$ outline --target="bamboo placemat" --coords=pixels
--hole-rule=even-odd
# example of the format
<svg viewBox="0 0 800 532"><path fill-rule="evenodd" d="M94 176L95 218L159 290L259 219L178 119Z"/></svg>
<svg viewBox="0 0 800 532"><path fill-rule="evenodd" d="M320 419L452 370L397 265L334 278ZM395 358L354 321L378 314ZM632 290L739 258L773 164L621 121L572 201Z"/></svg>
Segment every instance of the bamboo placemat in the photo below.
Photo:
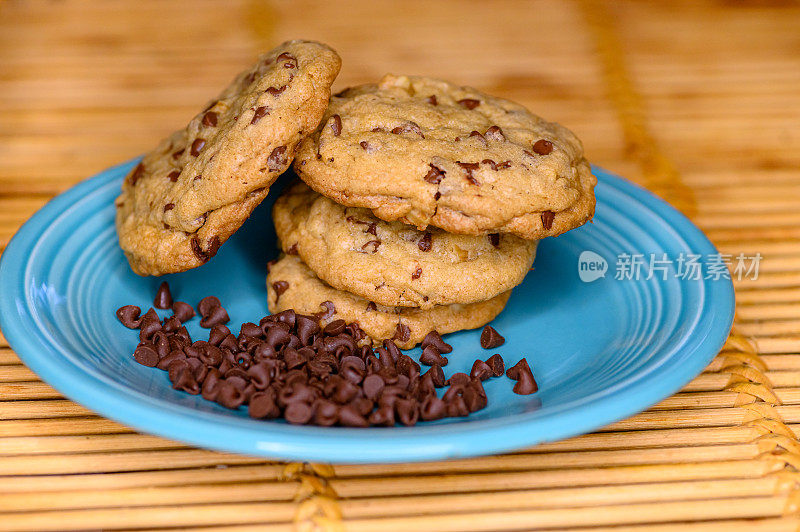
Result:
<svg viewBox="0 0 800 532"><path fill-rule="evenodd" d="M734 334L713 363L681 392L645 412L591 434L502 456L423 464L336 466L274 462L207 451L131 431L64 399L23 366L0 335L0 530L195 528L219 530L643 530L796 530L800 524L800 203L800 7L794 3L732 3L457 2L233 2L144 0L97 2L0 1L0 251L26 218L53 196L88 175L140 153L181 122L261 50L290 37L320 38L336 47L345 60L338 87L376 79L387 70L445 77L514 99L578 132L592 161L656 190L693 218L725 254L763 254L758 280L736 281L738 312Z"/></svg>

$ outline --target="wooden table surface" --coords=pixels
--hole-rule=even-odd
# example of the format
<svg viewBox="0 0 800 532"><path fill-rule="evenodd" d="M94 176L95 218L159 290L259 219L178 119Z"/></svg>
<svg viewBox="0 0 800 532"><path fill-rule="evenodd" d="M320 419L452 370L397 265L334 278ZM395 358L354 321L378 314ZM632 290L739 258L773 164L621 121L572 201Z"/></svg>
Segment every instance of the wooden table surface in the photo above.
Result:
<svg viewBox="0 0 800 532"><path fill-rule="evenodd" d="M420 465L332 467L324 464L285 464L206 451L146 435L98 417L62 397L25 368L0 335L0 530L28 530L173 528L311 530L609 530L797 530L800 525L800 127L800 4L793 2L412 1L393 2L321 1L0 0L0 251L23 222L54 195L98 171L148 150L163 136L186 123L201 105L261 52L290 37L326 41L340 52L344 64L335 88L376 80L387 71L442 77L521 102L540 115L568 126L583 140L590 161L654 189L689 215L725 253L762 253L759 280L736 281L738 314L734 335L710 367L680 393L645 412L593 434L504 456Z"/></svg>

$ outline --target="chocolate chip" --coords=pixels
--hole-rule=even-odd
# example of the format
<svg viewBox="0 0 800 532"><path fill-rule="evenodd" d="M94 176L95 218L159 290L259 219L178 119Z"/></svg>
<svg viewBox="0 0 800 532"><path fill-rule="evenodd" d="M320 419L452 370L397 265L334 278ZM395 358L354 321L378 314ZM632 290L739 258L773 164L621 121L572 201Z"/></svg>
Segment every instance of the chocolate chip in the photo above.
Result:
<svg viewBox="0 0 800 532"><path fill-rule="evenodd" d="M276 58L276 62L283 61L288 61L282 65L286 68L297 68L297 59L291 54L287 52L283 52Z"/></svg>
<svg viewBox="0 0 800 532"><path fill-rule="evenodd" d="M498 169L497 165L493 160L489 159L485 159L481 161L481 164L485 164L489 165L492 170L495 171Z"/></svg>
<svg viewBox="0 0 800 532"><path fill-rule="evenodd" d="M467 385L470 381L470 376L462 372L454 373L446 383L447 385L451 386L451 390L453 390L459 386L463 386ZM450 391L448 389L448 394Z"/></svg>
<svg viewBox="0 0 800 532"><path fill-rule="evenodd" d="M195 256L203 263L207 262L211 258L215 256L221 244L218 236L215 236L210 240L208 249L205 252L200 245L199 239L195 236L190 241L191 248Z"/></svg>
<svg viewBox="0 0 800 532"><path fill-rule="evenodd" d="M462 99L457 101L457 103L466 108L470 110L472 110L476 108L481 102L479 100L473 99Z"/></svg>
<svg viewBox="0 0 800 532"><path fill-rule="evenodd" d="M431 250L432 246L432 236L430 232L425 232L418 242L418 247L420 251L427 252Z"/></svg>
<svg viewBox="0 0 800 532"><path fill-rule="evenodd" d="M449 344L445 343L440 334L436 330L432 330L426 335L421 343L421 347L424 348L430 345L434 346L440 353L448 353L452 352L453 348Z"/></svg>
<svg viewBox="0 0 800 532"><path fill-rule="evenodd" d="M334 136L338 136L341 134L342 126L342 122L340 117L337 113L331 116L330 123L330 128Z"/></svg>
<svg viewBox="0 0 800 532"><path fill-rule="evenodd" d="M385 404L380 406L374 411L370 415L368 419L369 423L376 426L394 426L395 424L394 408L391 405Z"/></svg>
<svg viewBox="0 0 800 532"><path fill-rule="evenodd" d="M407 325L402 323L398 323L396 327L395 333L392 339L394 340L398 340L401 342L407 342L410 338L410 333L411 333L410 329Z"/></svg>
<svg viewBox="0 0 800 532"><path fill-rule="evenodd" d="M405 124L401 126L396 127L391 130L392 134L414 133L424 139L425 137L419 125L412 121L410 121Z"/></svg>
<svg viewBox="0 0 800 532"><path fill-rule="evenodd" d="M284 86L278 87L280 88L272 87L267 88L265 92L266 92L274 97L276 97L286 90L287 86L283 85Z"/></svg>
<svg viewBox="0 0 800 532"><path fill-rule="evenodd" d="M225 358L223 352L220 348L213 345L206 345L200 352L200 360L205 364L214 366L218 366L222 363Z"/></svg>
<svg viewBox="0 0 800 532"><path fill-rule="evenodd" d="M479 169L480 166L479 163L468 163L456 161L456 164L465 170L466 175L467 179L471 184L475 185L479 185L479 182L474 178L473 173L474 171Z"/></svg>
<svg viewBox="0 0 800 532"><path fill-rule="evenodd" d="M325 399L317 399L312 406L313 413L313 424L320 426L332 426L337 422L339 409L336 404Z"/></svg>
<svg viewBox="0 0 800 532"><path fill-rule="evenodd" d="M295 244L293 244L287 249L286 253L289 255L298 255L298 247L296 242Z"/></svg>
<svg viewBox="0 0 800 532"><path fill-rule="evenodd" d="M226 310L222 306L217 306L205 315L201 314L202 318L200 322L200 326L206 328L210 328L215 325L227 323L230 319Z"/></svg>
<svg viewBox="0 0 800 532"><path fill-rule="evenodd" d="M240 332L240 336L244 336L253 338L262 336L263 332L262 328L254 323L250 322L247 322L241 325Z"/></svg>
<svg viewBox="0 0 800 532"><path fill-rule="evenodd" d="M149 367L155 367L159 361L159 355L153 347L146 345L139 345L135 350L133 356L138 363Z"/></svg>
<svg viewBox="0 0 800 532"><path fill-rule="evenodd" d="M276 295L276 304L280 297L289 287L289 282L282 280L280 280L272 283L272 287Z"/></svg>
<svg viewBox="0 0 800 532"><path fill-rule="evenodd" d="M166 212L173 209L175 206L175 204L173 203L166 203L163 208L164 212Z"/></svg>
<svg viewBox="0 0 800 532"><path fill-rule="evenodd" d="M229 409L236 409L244 403L245 397L242 391L227 381L221 381L215 398L216 402Z"/></svg>
<svg viewBox="0 0 800 532"><path fill-rule="evenodd" d="M548 210L542 212L541 215L542 224L544 229L547 230L551 229L554 221L555 213L552 211Z"/></svg>
<svg viewBox="0 0 800 532"><path fill-rule="evenodd" d="M273 419L279 417L281 412L275 401L275 393L271 390L261 392L256 392L250 397L248 409L248 413L250 417L258 419Z"/></svg>
<svg viewBox="0 0 800 532"><path fill-rule="evenodd" d="M505 135L503 134L502 129L498 126L494 125L487 129L485 134L485 138L498 141L505 141L506 139Z"/></svg>
<svg viewBox="0 0 800 532"><path fill-rule="evenodd" d="M503 345L506 339L496 331L493 327L486 325L481 332L480 341L481 348L490 349Z"/></svg>
<svg viewBox="0 0 800 532"><path fill-rule="evenodd" d="M371 253L376 253L382 241L378 239L374 240L371 240L367 242L361 246L361 250L366 251L368 247L372 247Z"/></svg>
<svg viewBox="0 0 800 532"><path fill-rule="evenodd" d="M162 329L162 324L154 309L150 308L144 316L142 316L139 328L140 330L140 340L144 341L149 339L158 331Z"/></svg>
<svg viewBox="0 0 800 532"><path fill-rule="evenodd" d="M185 354L177 350L168 353L160 358L156 367L160 369L166 370L175 362L180 360L184 360L187 358ZM175 373L175 367L172 372Z"/></svg>
<svg viewBox="0 0 800 532"><path fill-rule="evenodd" d="M339 423L344 426L353 427L368 427L369 425L368 421L354 407L349 405L346 405L341 407L338 413L339 415Z"/></svg>
<svg viewBox="0 0 800 532"><path fill-rule="evenodd" d="M506 371L506 376L517 381L513 388L514 393L522 395L526 395L534 393L538 390L538 386L534 378L531 370L525 358L522 358L518 363Z"/></svg>
<svg viewBox="0 0 800 532"><path fill-rule="evenodd" d="M197 157L200 153L205 145L206 141L201 138L196 138L193 142L191 146L191 150L190 151L191 155Z"/></svg>
<svg viewBox="0 0 800 532"><path fill-rule="evenodd" d="M505 367L504 362L500 354L495 354L485 361L489 365L492 371L494 377L498 377L503 375L505 371Z"/></svg>
<svg viewBox="0 0 800 532"><path fill-rule="evenodd" d="M491 366L486 362L479 360L475 360L471 369L470 373L470 377L477 378L481 380L485 380L492 376L493 376L493 371Z"/></svg>
<svg viewBox="0 0 800 532"><path fill-rule="evenodd" d="M367 311L377 311L377 305L373 302L369 302L369 303L366 308Z"/></svg>
<svg viewBox="0 0 800 532"><path fill-rule="evenodd" d="M363 389L366 397L372 400L376 400L383 390L385 386L384 379L379 375L373 374L366 377L363 382Z"/></svg>
<svg viewBox="0 0 800 532"><path fill-rule="evenodd" d="M446 357L443 357L435 346L431 345L427 345L423 350L422 354L420 357L420 363L428 366L432 366L436 365L441 367L447 365L449 361Z"/></svg>
<svg viewBox="0 0 800 532"><path fill-rule="evenodd" d="M374 151L372 146L369 142L365 141L361 141L359 144L361 148L367 152L367 153L371 153Z"/></svg>
<svg viewBox="0 0 800 532"><path fill-rule="evenodd" d="M168 309L172 307L173 301L168 283L166 281L161 283L157 291L154 301L154 307L160 309Z"/></svg>
<svg viewBox="0 0 800 532"><path fill-rule="evenodd" d="M479 391L477 386L472 383L463 390L462 396L469 412L474 412L483 408L487 405L487 399L484 392L482 392L482 386Z"/></svg>
<svg viewBox="0 0 800 532"><path fill-rule="evenodd" d="M191 368L187 366L177 372L176 377L173 381L173 388L182 391L195 395L199 394L201 390L200 384L197 381Z"/></svg>
<svg viewBox="0 0 800 532"><path fill-rule="evenodd" d="M202 125L208 127L216 127L218 122L218 118L216 113L211 111L207 111L204 115L202 119Z"/></svg>
<svg viewBox="0 0 800 532"><path fill-rule="evenodd" d="M432 383L435 387L440 388L444 386L446 381L443 370L438 364L434 364L423 376L423 378L430 378Z"/></svg>
<svg viewBox="0 0 800 532"><path fill-rule="evenodd" d="M546 155L551 153L553 149L553 145L549 140L541 139L536 141L533 145L533 151L540 155Z"/></svg>
<svg viewBox="0 0 800 532"><path fill-rule="evenodd" d="M444 418L447 414L447 407L444 401L439 398L435 395L430 395L422 402L419 409L420 417L423 421L431 421Z"/></svg>
<svg viewBox="0 0 800 532"><path fill-rule="evenodd" d="M254 113L252 118L250 124L255 124L261 120L261 119L269 114L269 109L265 106L261 106L255 109L254 108Z"/></svg>
<svg viewBox="0 0 800 532"><path fill-rule="evenodd" d="M428 164L430 168L427 174L423 178L426 182L434 184L439 184L446 174L446 172L440 168L432 164Z"/></svg>
<svg viewBox="0 0 800 532"><path fill-rule="evenodd" d="M463 395L455 395L447 404L448 412L448 416L453 417L464 417L468 416L470 412L469 408L466 404Z"/></svg>
<svg viewBox="0 0 800 532"><path fill-rule="evenodd" d="M221 302L217 297L213 296L207 296L200 300L197 308L200 315L204 316L208 314L215 308L221 306Z"/></svg>
<svg viewBox="0 0 800 532"><path fill-rule="evenodd" d="M300 315L296 315L296 326L298 337L303 345L310 345L313 336L321 330L316 320L306 316Z"/></svg>
<svg viewBox="0 0 800 532"><path fill-rule="evenodd" d="M331 322L324 327L323 331L325 335L332 336L337 336L345 331L346 323L344 320L338 319Z"/></svg>
<svg viewBox="0 0 800 532"><path fill-rule="evenodd" d="M402 353L393 340L388 339L383 341L382 345L389 353L393 361L396 363L399 359Z"/></svg>
<svg viewBox="0 0 800 532"><path fill-rule="evenodd" d="M129 176L128 180L131 186L134 186L139 179L144 175L145 169L143 163L139 163L133 170Z"/></svg>
<svg viewBox="0 0 800 532"><path fill-rule="evenodd" d="M282 170L288 163L286 156L286 146L279 146L272 150L272 151L268 158L268 166L271 172L272 171Z"/></svg>
<svg viewBox="0 0 800 532"><path fill-rule="evenodd" d="M138 306L130 305L126 305L121 307L116 311L116 315L119 321L126 327L130 329L136 329L140 327L142 320L140 317L141 310Z"/></svg>
<svg viewBox="0 0 800 532"><path fill-rule="evenodd" d="M274 315L275 322L284 324L290 331L295 325L297 316L293 309L288 309Z"/></svg>
<svg viewBox="0 0 800 532"><path fill-rule="evenodd" d="M169 178L171 182L177 182L178 178L180 175L180 171L176 170L170 172L167 177Z"/></svg>
<svg viewBox="0 0 800 532"><path fill-rule="evenodd" d="M313 411L309 405L303 402L297 401L289 404L284 412L284 416L287 421L292 424L307 424L311 419L313 415Z"/></svg>
<svg viewBox="0 0 800 532"><path fill-rule="evenodd" d="M335 308L334 304L330 301L324 301L319 305L325 309L322 312L316 313L315 316L318 320L323 321L328 319L335 314Z"/></svg>
<svg viewBox="0 0 800 532"><path fill-rule="evenodd" d="M182 323L184 323L191 319L195 314L193 307L187 303L180 301L173 302L172 309L175 317Z"/></svg>
<svg viewBox="0 0 800 532"><path fill-rule="evenodd" d="M500 241L500 235L497 233L487 235L491 244L495 247L499 247Z"/></svg>
<svg viewBox="0 0 800 532"><path fill-rule="evenodd" d="M419 267L412 273L411 278L413 280L415 280L420 278L422 274L422 269L423 268Z"/></svg>
<svg viewBox="0 0 800 532"><path fill-rule="evenodd" d="M414 426L417 422L419 417L418 402L408 399L398 399L395 403L395 411L398 419L404 426Z"/></svg>

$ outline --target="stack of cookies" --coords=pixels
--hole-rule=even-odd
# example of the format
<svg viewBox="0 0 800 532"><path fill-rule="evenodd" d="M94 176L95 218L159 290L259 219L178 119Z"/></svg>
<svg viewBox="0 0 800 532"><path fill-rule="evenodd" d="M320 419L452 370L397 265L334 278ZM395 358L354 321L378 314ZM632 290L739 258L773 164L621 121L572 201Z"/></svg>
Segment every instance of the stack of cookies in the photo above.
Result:
<svg viewBox="0 0 800 532"><path fill-rule="evenodd" d="M160 275L193 269L208 262L268 194L270 185L292 165L303 182L291 186L276 203L273 216L284 253L268 273L268 306L273 313L288 309L317 316L325 323L339 319L357 323L375 342L391 338L401 347L414 347L432 329L443 333L482 326L503 310L512 288L519 284L532 265L538 240L582 225L594 215L594 180L578 139L567 129L539 118L520 105L439 80L387 75L380 83L351 88L331 98L331 87L342 63L335 51L322 43L290 40L260 57L257 63L243 72L184 127L163 140L127 175L117 202L116 225L120 244L134 272L143 275Z"/></svg>
<svg viewBox="0 0 800 532"><path fill-rule="evenodd" d="M535 116L520 105L435 79L388 75L378 84L351 88L333 97L319 128L300 143L293 167L302 181L290 186L274 205L273 217L284 255L269 268L268 301L271 313L289 309L319 316L323 322L338 319L357 323L375 341L391 339L402 348L414 347L432 330L445 333L482 326L502 311L514 287L521 283L533 262L539 238L556 235L585 223L594 214L594 180L577 138L565 128Z"/></svg>

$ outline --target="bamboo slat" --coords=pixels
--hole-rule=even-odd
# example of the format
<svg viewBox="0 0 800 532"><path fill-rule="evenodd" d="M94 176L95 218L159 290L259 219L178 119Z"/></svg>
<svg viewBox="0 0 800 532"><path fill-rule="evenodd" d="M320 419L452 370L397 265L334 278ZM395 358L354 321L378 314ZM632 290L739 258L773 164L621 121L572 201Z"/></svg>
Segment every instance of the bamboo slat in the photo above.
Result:
<svg viewBox="0 0 800 532"><path fill-rule="evenodd" d="M735 280L738 316L734 335L711 364L677 394L632 417L590 434L497 456L418 464L339 465L284 463L208 451L136 432L64 399L23 365L0 332L0 530L170 529L230 531L523 530L618 532L796 531L800 528L800 138L795 134L800 113L800 57L796 54L800 6L791 3L611 2L606 0L458 2L261 1L157 0L90 2L0 2L0 254L20 224L49 199L87 176L141 153L183 122L259 52L286 38L309 37L331 43L345 59L336 88L375 80L387 71L444 77L517 100L573 129L582 138L590 160L650 188L689 215L725 254L762 255L758 279Z"/></svg>

